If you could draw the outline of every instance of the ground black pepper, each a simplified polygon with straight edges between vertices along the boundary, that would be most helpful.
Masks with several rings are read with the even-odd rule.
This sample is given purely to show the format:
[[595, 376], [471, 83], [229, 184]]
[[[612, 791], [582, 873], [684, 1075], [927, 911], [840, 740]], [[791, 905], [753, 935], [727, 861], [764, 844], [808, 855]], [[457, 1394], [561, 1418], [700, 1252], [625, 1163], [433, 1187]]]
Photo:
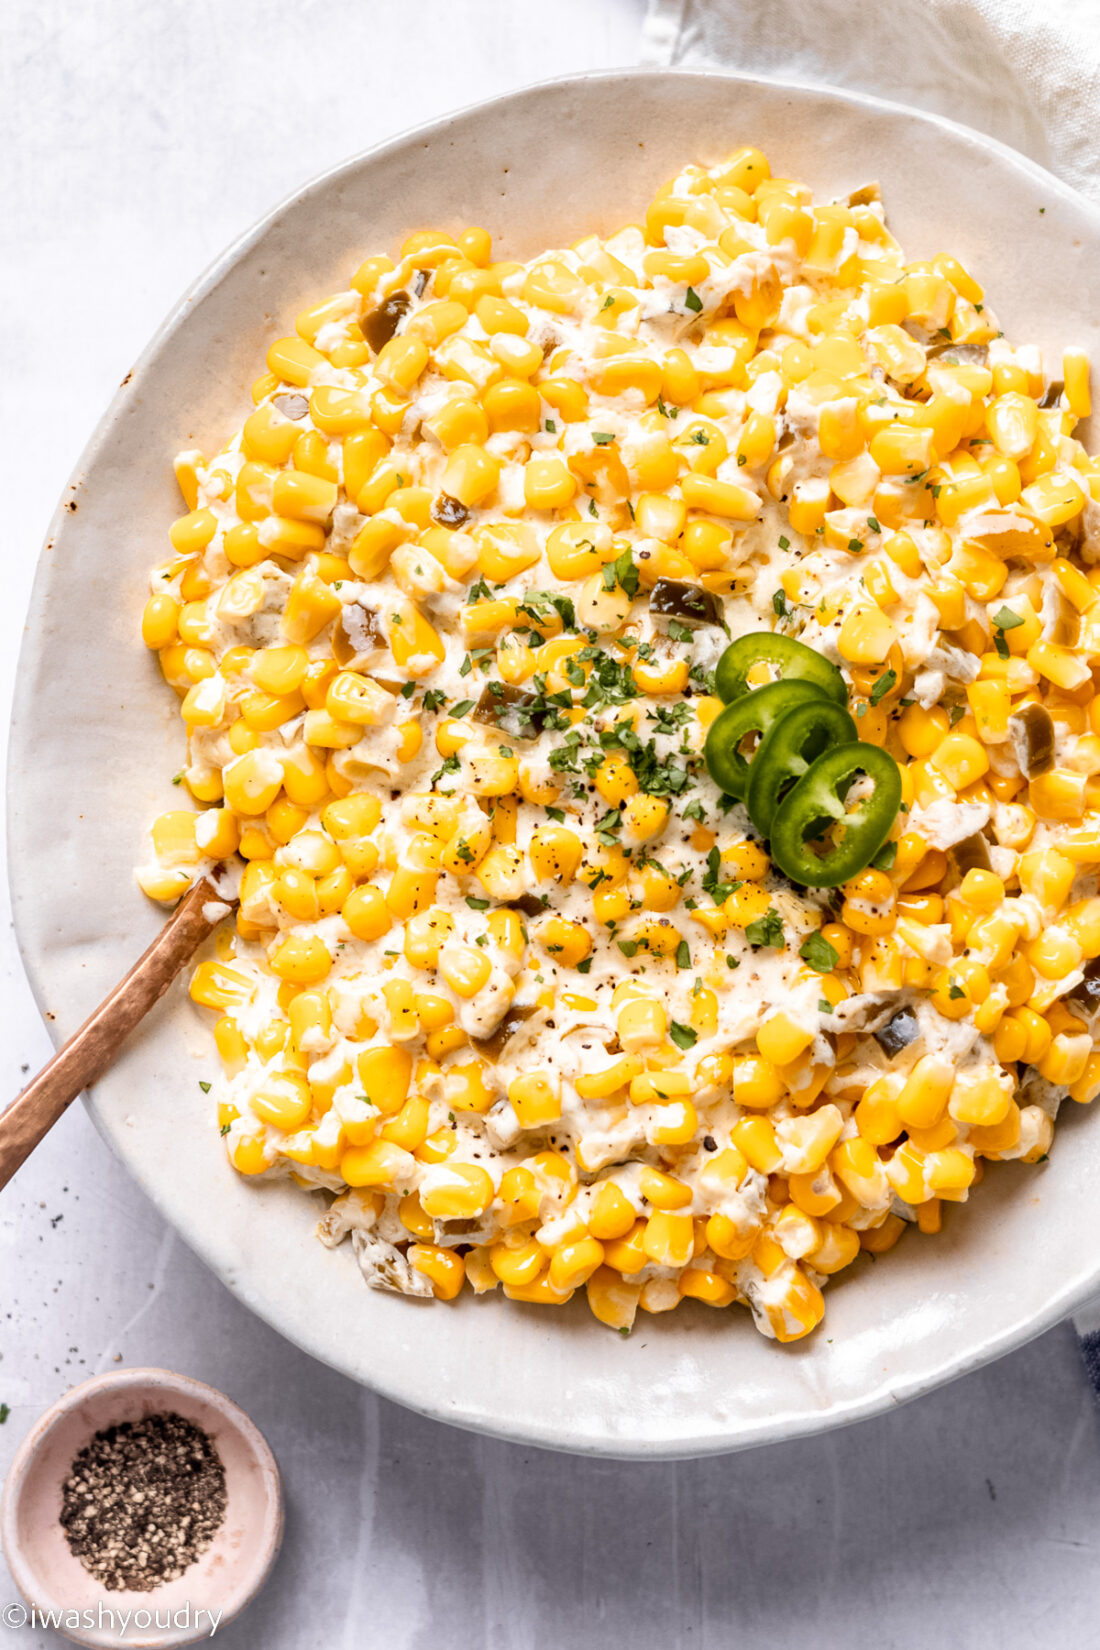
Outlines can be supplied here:
[[103, 1429], [77, 1454], [64, 1485], [60, 1520], [74, 1556], [109, 1590], [149, 1591], [180, 1576], [206, 1550], [224, 1520], [227, 1503], [225, 1469], [211, 1437], [176, 1412], [164, 1412]]

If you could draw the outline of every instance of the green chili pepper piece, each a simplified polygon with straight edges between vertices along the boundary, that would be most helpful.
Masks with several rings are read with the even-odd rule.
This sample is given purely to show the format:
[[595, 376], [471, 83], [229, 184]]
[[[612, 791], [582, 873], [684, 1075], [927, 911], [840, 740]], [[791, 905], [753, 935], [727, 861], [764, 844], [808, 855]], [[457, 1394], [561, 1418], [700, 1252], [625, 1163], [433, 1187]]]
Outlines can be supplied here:
[[704, 748], [704, 757], [712, 779], [726, 793], [739, 799], [744, 798], [752, 752], [746, 756], [741, 749], [742, 743], [754, 733], [763, 738], [778, 719], [804, 701], [825, 702], [818, 688], [809, 682], [793, 680], [773, 683], [745, 695], [721, 711], [709, 729]]
[[[771, 857], [783, 872], [795, 882], [812, 887], [833, 887], [845, 882], [867, 867], [886, 841], [900, 805], [902, 790], [898, 765], [885, 751], [868, 743], [857, 742], [836, 746], [819, 756], [776, 809], [770, 830]], [[873, 791], [848, 808], [844, 799], [858, 776], [865, 776], [873, 782]]]
[[773, 666], [780, 681], [800, 680], [814, 684], [825, 697], [843, 706], [847, 704], [847, 689], [840, 671], [822, 655], [795, 639], [778, 633], [763, 631], [741, 635], [722, 653], [715, 670], [716, 691], [725, 703], [731, 703], [752, 691], [747, 678], [751, 669], [762, 662]]
[[819, 698], [796, 706], [774, 722], [758, 747], [748, 775], [745, 798], [751, 820], [764, 838], [769, 837], [775, 813], [784, 796], [822, 754], [831, 747], [848, 744], [858, 739], [856, 726], [848, 712], [829, 700]]

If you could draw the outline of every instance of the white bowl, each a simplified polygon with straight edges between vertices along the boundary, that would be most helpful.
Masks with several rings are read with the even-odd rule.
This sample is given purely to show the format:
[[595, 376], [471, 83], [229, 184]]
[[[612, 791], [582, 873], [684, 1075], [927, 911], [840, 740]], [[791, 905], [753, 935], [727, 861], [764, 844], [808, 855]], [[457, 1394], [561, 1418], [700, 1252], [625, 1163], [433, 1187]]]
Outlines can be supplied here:
[[[278, 1553], [284, 1528], [280, 1472], [268, 1444], [248, 1416], [220, 1392], [190, 1378], [160, 1369], [126, 1369], [95, 1377], [71, 1390], [45, 1413], [19, 1447], [6, 1479], [0, 1514], [0, 1537], [13, 1581], [42, 1624], [54, 1618], [73, 1642], [106, 1650], [123, 1645], [161, 1650], [205, 1640], [234, 1620], [263, 1586]], [[75, 1456], [102, 1428], [173, 1411], [210, 1434], [226, 1470], [226, 1518], [207, 1549], [179, 1578], [147, 1592], [108, 1591], [70, 1551], [60, 1520], [63, 1485]]]
[[[1008, 336], [1040, 343], [1053, 367], [1066, 343], [1100, 349], [1100, 325], [1086, 300], [1100, 247], [1100, 215], [1063, 185], [1011, 151], [950, 123], [855, 95], [714, 74], [626, 72], [541, 85], [451, 117], [341, 166], [275, 210], [198, 281], [129, 377], [79, 466], [42, 555], [19, 674], [10, 771], [12, 883], [18, 933], [37, 998], [56, 1033], [68, 1034], [146, 944], [162, 919], [133, 884], [151, 817], [180, 799], [170, 782], [184, 751], [176, 704], [137, 637], [149, 569], [180, 506], [169, 462], [180, 447], [215, 450], [242, 418], [267, 345], [306, 304], [346, 284], [359, 259], [422, 226], [487, 225], [503, 255], [523, 255], [637, 218], [655, 187], [689, 161], [713, 162], [743, 142], [760, 144], [777, 172], [807, 180], [822, 199], [880, 179], [892, 225], [912, 259], [954, 251], [985, 285]], [[211, 1042], [179, 985], [154, 1012], [89, 1103], [95, 1122], [160, 1209], [239, 1297], [302, 1348], [405, 1405], [467, 1427], [550, 1447], [640, 1457], [701, 1455], [816, 1431], [886, 1409], [1028, 1340], [1100, 1288], [1100, 1137], [1081, 1116], [1063, 1121], [1048, 1165], [996, 1167], [936, 1240], [912, 1236], [877, 1265], [862, 1261], [829, 1289], [826, 1325], [806, 1343], [784, 1350], [758, 1336], [746, 1315], [687, 1305], [667, 1318], [644, 1318], [626, 1342], [596, 1324], [581, 1301], [553, 1313], [491, 1297], [433, 1306], [367, 1290], [348, 1251], [330, 1253], [312, 1235], [320, 1204], [290, 1184], [256, 1186], [230, 1171], [200, 1081], [214, 1063]]]

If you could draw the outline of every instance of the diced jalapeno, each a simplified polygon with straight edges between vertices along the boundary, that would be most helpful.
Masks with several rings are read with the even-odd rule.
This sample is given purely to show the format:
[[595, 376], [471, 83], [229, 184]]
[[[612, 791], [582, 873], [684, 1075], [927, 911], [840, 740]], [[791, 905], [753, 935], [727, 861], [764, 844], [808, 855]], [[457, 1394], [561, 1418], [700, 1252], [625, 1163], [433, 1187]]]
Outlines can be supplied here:
[[379, 305], [362, 316], [359, 323], [364, 339], [376, 354], [393, 338], [401, 321], [411, 307], [411, 296], [403, 289], [391, 294]]
[[711, 777], [724, 792], [739, 799], [744, 799], [752, 751], [745, 753], [741, 747], [753, 734], [763, 739], [778, 719], [804, 702], [825, 703], [818, 687], [806, 681], [792, 680], [773, 683], [745, 695], [726, 707], [711, 724], [704, 747], [704, 755]]
[[1030, 780], [1049, 772], [1054, 765], [1055, 738], [1053, 720], [1045, 707], [1036, 702], [1025, 705], [1008, 719], [1009, 736], [1021, 771]]
[[1061, 999], [1067, 1006], [1074, 1005], [1079, 1007], [1087, 1014], [1094, 1014], [1100, 1007], [1100, 959], [1091, 959], [1083, 964], [1083, 978], [1074, 986], [1064, 993]]
[[981, 832], [977, 832], [957, 843], [949, 851], [948, 856], [960, 880], [972, 869], [987, 871], [993, 869], [987, 840]]
[[738, 638], [723, 652], [718, 663], [715, 676], [717, 693], [728, 705], [753, 690], [748, 678], [751, 670], [762, 663], [772, 666], [781, 682], [801, 681], [813, 684], [827, 698], [842, 706], [847, 703], [847, 689], [840, 671], [822, 655], [795, 639], [778, 633], [764, 631], [749, 633]]
[[813, 762], [832, 746], [848, 744], [858, 739], [856, 726], [848, 712], [832, 701], [820, 697], [795, 706], [774, 722], [758, 747], [747, 778], [745, 798], [751, 819], [763, 837], [769, 838], [774, 815], [784, 796], [809, 769]]
[[904, 1049], [920, 1037], [920, 1028], [918, 1019], [910, 1007], [902, 1007], [887, 1022], [872, 1033], [888, 1059], [892, 1059]]
[[672, 619], [692, 627], [703, 625], [719, 625], [722, 621], [722, 606], [718, 597], [701, 586], [667, 578], [659, 578], [650, 592], [650, 611], [654, 618]]
[[469, 509], [459, 500], [441, 492], [433, 502], [430, 513], [433, 521], [438, 525], [453, 530], [460, 529], [469, 519]]
[[385, 634], [378, 624], [378, 612], [360, 602], [352, 602], [344, 605], [334, 627], [332, 650], [337, 663], [343, 667], [349, 667], [356, 659], [371, 655], [385, 644]]
[[[506, 1043], [519, 1032], [525, 1022], [538, 1012], [536, 1006], [519, 1006], [513, 1005], [492, 1033], [483, 1038], [477, 1036], [472, 1040], [480, 1053], [498, 1061]], [[539, 915], [545, 907], [537, 896], [525, 896], [533, 901], [533, 908], [528, 914]]]
[[[820, 756], [780, 803], [772, 822], [770, 840], [773, 860], [792, 881], [815, 887], [839, 886], [868, 866], [887, 839], [902, 798], [901, 778], [896, 761], [883, 750], [868, 743], [858, 742], [837, 746]], [[850, 807], [845, 800], [852, 786], [863, 777], [871, 784]]]
[[553, 722], [555, 711], [553, 706], [548, 707], [542, 697], [502, 682], [493, 681], [485, 685], [472, 715], [475, 721], [503, 728], [513, 739], [532, 740], [538, 737], [548, 719]]

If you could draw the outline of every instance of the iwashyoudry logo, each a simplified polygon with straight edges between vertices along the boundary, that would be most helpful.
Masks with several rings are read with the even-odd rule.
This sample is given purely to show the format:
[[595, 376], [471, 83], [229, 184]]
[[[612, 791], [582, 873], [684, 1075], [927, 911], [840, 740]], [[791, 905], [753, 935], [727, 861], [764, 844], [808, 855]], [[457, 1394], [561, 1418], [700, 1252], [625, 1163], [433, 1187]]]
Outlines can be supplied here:
[[110, 1632], [123, 1642], [130, 1633], [145, 1633], [154, 1628], [202, 1631], [209, 1623], [207, 1636], [212, 1638], [218, 1629], [224, 1612], [191, 1607], [187, 1602], [174, 1609], [162, 1608], [117, 1609], [102, 1603], [95, 1607], [73, 1608], [46, 1607], [13, 1602], [0, 1609], [0, 1622], [7, 1628], [55, 1629], [60, 1632], [97, 1629], [101, 1633]]

